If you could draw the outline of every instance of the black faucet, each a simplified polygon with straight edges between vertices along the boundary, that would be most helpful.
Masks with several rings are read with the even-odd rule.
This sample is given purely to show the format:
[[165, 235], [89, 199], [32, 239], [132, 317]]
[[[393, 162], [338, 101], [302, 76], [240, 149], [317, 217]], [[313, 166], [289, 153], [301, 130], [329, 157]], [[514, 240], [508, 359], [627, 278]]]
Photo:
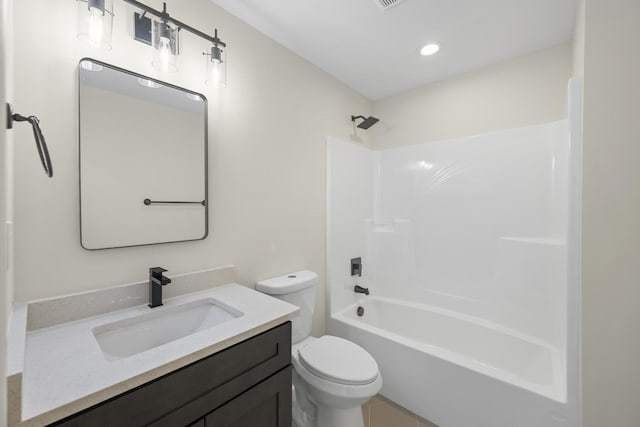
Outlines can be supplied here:
[[369, 290], [370, 289], [362, 287], [358, 285], [355, 285], [354, 290], [355, 293], [361, 293], [366, 295], [370, 295]]
[[149, 269], [149, 302], [148, 306], [152, 308], [163, 305], [162, 300], [162, 286], [166, 285], [171, 283], [171, 279], [163, 275], [163, 273], [169, 271], [161, 267], [154, 267]]

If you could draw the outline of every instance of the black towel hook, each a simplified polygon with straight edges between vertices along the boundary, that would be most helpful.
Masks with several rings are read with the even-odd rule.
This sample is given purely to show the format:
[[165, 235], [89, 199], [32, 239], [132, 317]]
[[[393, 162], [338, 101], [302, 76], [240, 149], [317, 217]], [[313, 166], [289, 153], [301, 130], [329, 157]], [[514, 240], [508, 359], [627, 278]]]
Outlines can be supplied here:
[[13, 121], [20, 122], [26, 121], [31, 124], [39, 156], [44, 169], [48, 177], [53, 177], [53, 169], [46, 142], [43, 134], [39, 125], [39, 119], [35, 116], [24, 116], [14, 112], [13, 107], [10, 103], [7, 103], [7, 129], [13, 129]]

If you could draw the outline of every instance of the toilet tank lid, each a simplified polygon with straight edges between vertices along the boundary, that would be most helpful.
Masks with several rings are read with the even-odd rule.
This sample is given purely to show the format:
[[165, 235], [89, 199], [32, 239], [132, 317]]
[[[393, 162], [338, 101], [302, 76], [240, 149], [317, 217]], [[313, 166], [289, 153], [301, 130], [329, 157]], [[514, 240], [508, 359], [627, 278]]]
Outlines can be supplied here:
[[279, 295], [297, 291], [316, 285], [318, 280], [318, 275], [314, 272], [307, 270], [303, 270], [297, 272], [275, 277], [257, 282], [256, 286], [256, 290], [272, 295]]

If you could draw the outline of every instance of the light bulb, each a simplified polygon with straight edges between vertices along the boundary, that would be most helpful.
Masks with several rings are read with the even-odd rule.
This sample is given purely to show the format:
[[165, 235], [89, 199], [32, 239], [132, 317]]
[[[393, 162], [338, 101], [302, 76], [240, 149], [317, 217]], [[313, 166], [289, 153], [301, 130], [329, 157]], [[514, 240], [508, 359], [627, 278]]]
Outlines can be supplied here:
[[220, 63], [214, 63], [217, 64], [212, 67], [211, 76], [211, 80], [214, 87], [219, 87], [220, 81], [220, 75], [221, 75], [220, 71], [219, 66], [216, 65]]
[[224, 83], [222, 78], [223, 74], [221, 69], [222, 65], [222, 61], [211, 59], [210, 76], [210, 81], [212, 86], [217, 88], [220, 87], [224, 87]]
[[160, 40], [158, 49], [159, 51], [158, 55], [162, 71], [168, 71], [171, 54], [171, 50], [170, 41], [168, 38], [162, 37]]
[[166, 21], [153, 21], [152, 36], [153, 56], [152, 63], [153, 67], [163, 72], [178, 72], [177, 64], [178, 46], [178, 28], [174, 28], [169, 26]]
[[112, 0], [77, 0], [77, 32], [78, 38], [85, 41], [91, 46], [107, 50], [111, 50], [111, 41], [113, 17], [113, 7]]
[[103, 14], [97, 13], [95, 7], [89, 10], [91, 10], [89, 26], [89, 41], [91, 45], [96, 46], [100, 46], [102, 42], [104, 29], [103, 22]]

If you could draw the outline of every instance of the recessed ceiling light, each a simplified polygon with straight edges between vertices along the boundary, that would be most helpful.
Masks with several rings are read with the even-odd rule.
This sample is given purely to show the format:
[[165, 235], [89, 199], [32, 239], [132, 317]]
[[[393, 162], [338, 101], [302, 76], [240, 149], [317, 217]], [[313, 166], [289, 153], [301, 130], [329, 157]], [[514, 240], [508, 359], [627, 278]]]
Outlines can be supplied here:
[[433, 55], [439, 51], [440, 50], [440, 46], [439, 45], [434, 43], [430, 43], [423, 46], [421, 50], [420, 49], [420, 54], [424, 56], [429, 56]]

